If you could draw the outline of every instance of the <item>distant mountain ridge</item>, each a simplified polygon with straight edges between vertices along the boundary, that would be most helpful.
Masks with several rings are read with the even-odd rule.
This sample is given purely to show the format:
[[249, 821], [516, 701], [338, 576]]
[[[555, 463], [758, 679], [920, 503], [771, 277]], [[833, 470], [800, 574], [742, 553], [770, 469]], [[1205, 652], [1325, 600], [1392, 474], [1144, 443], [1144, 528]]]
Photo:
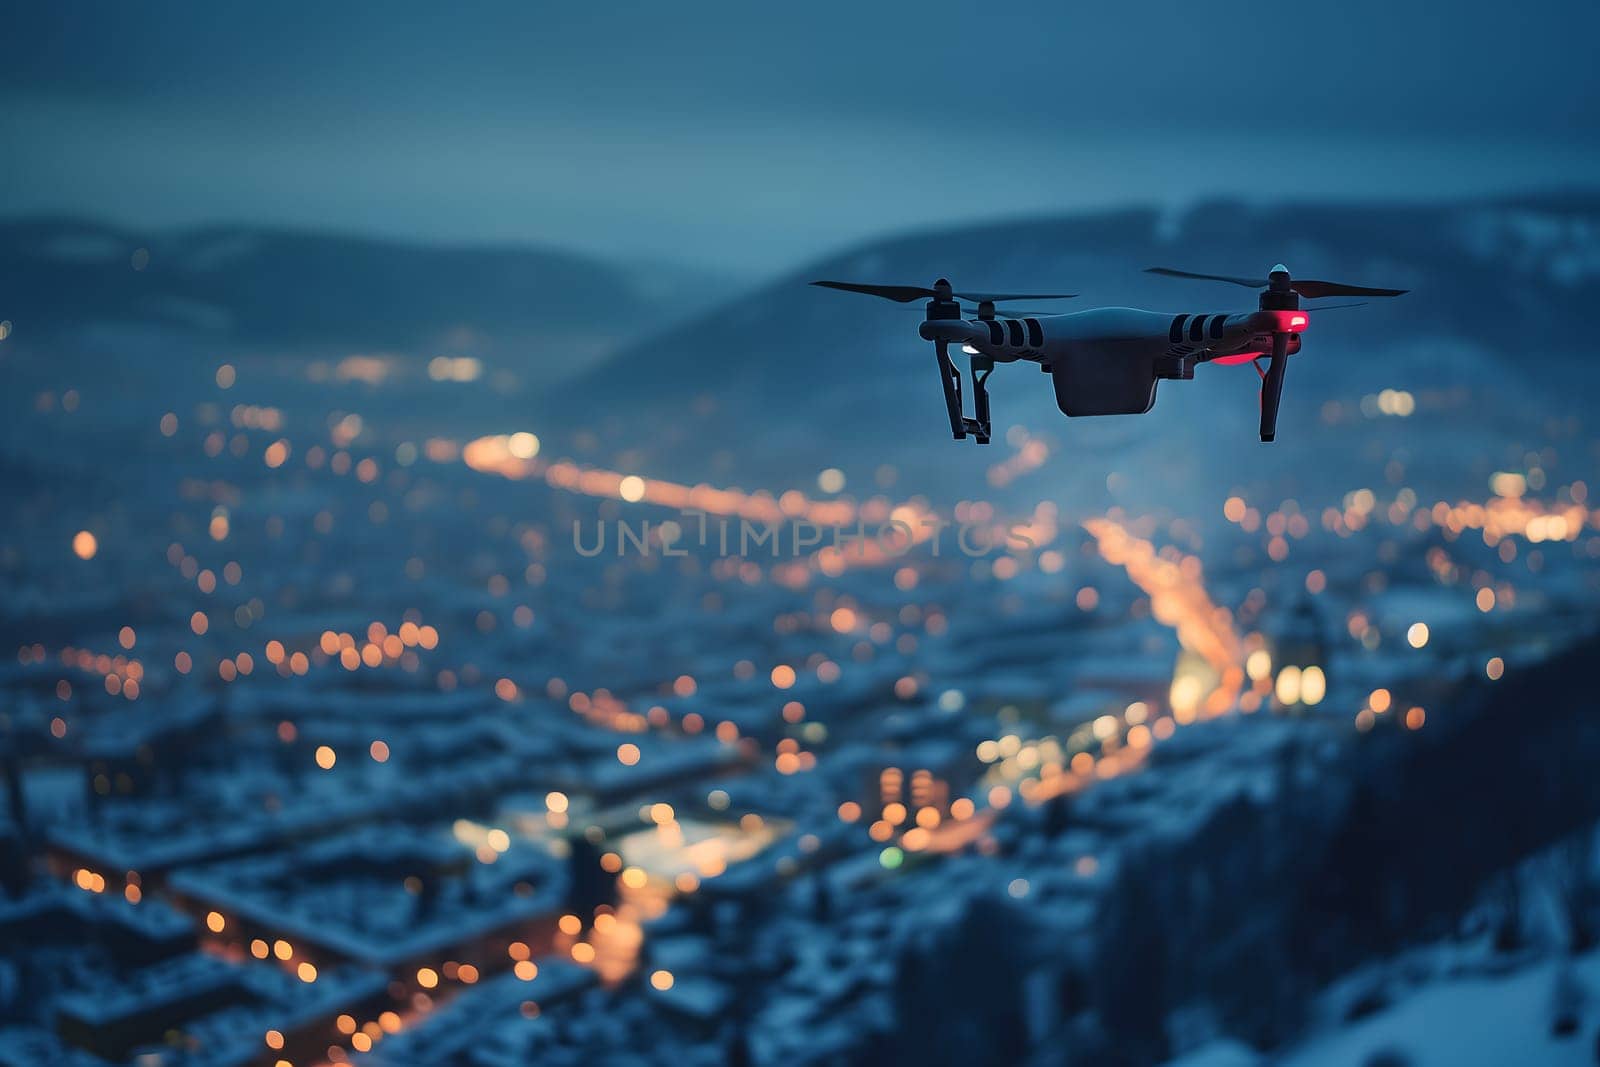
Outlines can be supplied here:
[[[1015, 425], [1051, 439], [1051, 463], [1017, 487], [1020, 493], [1142, 491], [1153, 502], [1187, 492], [1206, 497], [1248, 478], [1294, 493], [1310, 482], [1332, 494], [1381, 479], [1390, 456], [1476, 487], [1486, 476], [1488, 432], [1514, 460], [1541, 439], [1547, 419], [1590, 414], [1595, 383], [1588, 293], [1600, 271], [1600, 192], [1434, 204], [1291, 204], [1262, 207], [1217, 200], [1180, 211], [1133, 209], [944, 226], [867, 241], [730, 300], [737, 283], [670, 266], [633, 267], [550, 249], [439, 246], [241, 225], [152, 233], [73, 219], [0, 220], [0, 316], [16, 327], [6, 345], [18, 388], [55, 389], [54, 369], [70, 358], [74, 374], [160, 394], [179, 382], [209, 384], [211, 374], [169, 368], [175, 360], [212, 364], [238, 347], [284, 369], [273, 403], [322, 405], [338, 383], [309, 379], [296, 362], [379, 350], [406, 356], [410, 370], [377, 390], [355, 385], [363, 412], [382, 423], [460, 434], [536, 429], [554, 454], [658, 476], [723, 484], [807, 486], [825, 466], [846, 469], [852, 492], [870, 491], [878, 468], [897, 467], [902, 492], [940, 486], [966, 498], [987, 491], [986, 469], [1012, 452], [1003, 437]], [[817, 277], [923, 284], [945, 275], [961, 286], [1081, 292], [1061, 310], [1120, 304], [1194, 314], [1249, 309], [1255, 295], [1239, 286], [1147, 276], [1149, 265], [1255, 276], [1282, 260], [1298, 275], [1412, 289], [1406, 297], [1315, 316], [1304, 353], [1291, 361], [1278, 445], [1255, 442], [1256, 382], [1250, 367], [1203, 367], [1193, 383], [1163, 383], [1150, 416], [1067, 421], [1056, 411], [1050, 383], [1030, 366], [999, 367], [991, 382], [997, 443], [985, 449], [950, 441], [930, 347], [915, 334], [921, 308], [809, 287]], [[1328, 422], [1328, 403], [1349, 411], [1383, 388], [1471, 394], [1451, 406], [1420, 402], [1416, 420]], [[438, 354], [486, 356], [479, 386], [437, 393], [420, 368]]]
[[252, 344], [384, 346], [416, 351], [452, 337], [470, 344], [543, 332], [581, 344], [592, 337], [610, 340], [658, 325], [723, 293], [727, 281], [691, 269], [638, 269], [559, 249], [513, 246], [445, 246], [262, 226], [212, 226], [170, 231], [141, 231], [79, 218], [0, 219], [0, 299], [19, 332], [50, 333], [106, 322], [153, 326]]

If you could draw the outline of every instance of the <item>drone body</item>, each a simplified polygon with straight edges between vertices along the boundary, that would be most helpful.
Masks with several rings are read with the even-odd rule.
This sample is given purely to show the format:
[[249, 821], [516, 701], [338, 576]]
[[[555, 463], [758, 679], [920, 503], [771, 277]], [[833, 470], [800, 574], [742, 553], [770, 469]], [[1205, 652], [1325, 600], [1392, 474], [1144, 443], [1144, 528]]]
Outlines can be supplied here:
[[[930, 288], [821, 281], [812, 284], [906, 302], [927, 296], [926, 317], [919, 327], [921, 338], [934, 342], [953, 436], [987, 443], [991, 434], [986, 380], [997, 363], [1031, 362], [1052, 376], [1058, 408], [1067, 416], [1144, 414], [1152, 409], [1161, 379], [1190, 380], [1198, 363], [1255, 363], [1262, 378], [1260, 439], [1273, 441], [1287, 358], [1301, 349], [1301, 333], [1309, 326], [1310, 314], [1299, 307], [1299, 297], [1337, 295], [1394, 296], [1405, 292], [1316, 281], [1294, 281], [1281, 264], [1264, 280], [1191, 274], [1154, 267], [1153, 273], [1226, 281], [1263, 289], [1257, 310], [1235, 313], [1163, 313], [1120, 307], [1104, 307], [1071, 314], [1016, 313], [1016, 317], [996, 317], [995, 302], [1017, 299], [1066, 299], [1073, 294], [1013, 294], [957, 293], [942, 279]], [[961, 374], [949, 356], [949, 345], [958, 343], [970, 357], [976, 418], [963, 414]], [[975, 316], [967, 317], [961, 298], [979, 302]], [[1268, 359], [1266, 370], [1256, 361]]]
[[1260, 312], [1240, 314], [1172, 314], [1109, 306], [1071, 314], [1007, 319], [926, 321], [919, 331], [926, 340], [960, 342], [967, 352], [995, 362], [1032, 361], [1052, 375], [1058, 408], [1071, 417], [1146, 413], [1152, 409], [1161, 379], [1192, 380], [1197, 363], [1220, 360], [1243, 361], [1271, 352], [1271, 334], [1280, 330], [1290, 333], [1288, 355], [1299, 350], [1299, 335], [1310, 319], [1305, 312]]

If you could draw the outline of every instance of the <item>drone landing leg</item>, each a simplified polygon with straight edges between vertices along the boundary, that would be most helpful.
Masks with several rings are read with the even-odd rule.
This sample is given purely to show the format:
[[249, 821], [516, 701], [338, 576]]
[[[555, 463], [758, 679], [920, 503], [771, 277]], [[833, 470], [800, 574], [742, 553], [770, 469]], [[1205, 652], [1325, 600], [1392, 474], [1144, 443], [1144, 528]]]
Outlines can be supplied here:
[[1262, 408], [1261, 413], [1260, 438], [1263, 443], [1275, 441], [1276, 426], [1285, 374], [1290, 334], [1276, 331], [1272, 336], [1272, 349], [1266, 372], [1263, 378], [1261, 390]]
[[962, 413], [961, 380], [959, 371], [955, 366], [948, 353], [948, 343], [944, 341], [937, 341], [936, 348], [943, 392], [954, 438], [958, 440], [966, 437], [967, 422]]
[[976, 421], [971, 421], [969, 428], [973, 431], [977, 444], [988, 444], [990, 440], [990, 408], [986, 382], [994, 367], [993, 359], [985, 356], [973, 356], [970, 361], [974, 392]]

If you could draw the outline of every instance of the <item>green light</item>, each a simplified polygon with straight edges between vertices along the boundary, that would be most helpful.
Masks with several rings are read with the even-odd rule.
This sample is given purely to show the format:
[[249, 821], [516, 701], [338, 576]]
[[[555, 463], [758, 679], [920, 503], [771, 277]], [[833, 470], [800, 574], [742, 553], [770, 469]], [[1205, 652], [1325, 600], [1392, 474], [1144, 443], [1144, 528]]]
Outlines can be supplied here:
[[882, 850], [879, 857], [881, 865], [885, 868], [891, 870], [900, 867], [905, 856], [899, 847], [890, 846]]

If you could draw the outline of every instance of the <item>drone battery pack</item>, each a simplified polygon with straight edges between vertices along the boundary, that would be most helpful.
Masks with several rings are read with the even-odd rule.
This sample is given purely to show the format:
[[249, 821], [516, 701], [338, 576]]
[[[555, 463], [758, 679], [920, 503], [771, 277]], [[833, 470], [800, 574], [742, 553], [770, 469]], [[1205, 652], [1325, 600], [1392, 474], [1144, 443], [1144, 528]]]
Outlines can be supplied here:
[[1056, 357], [1052, 362], [1051, 371], [1058, 408], [1067, 416], [1096, 416], [1146, 413], [1154, 407], [1158, 382], [1155, 366], [1148, 358], [1130, 358], [1126, 353], [1080, 349]]

